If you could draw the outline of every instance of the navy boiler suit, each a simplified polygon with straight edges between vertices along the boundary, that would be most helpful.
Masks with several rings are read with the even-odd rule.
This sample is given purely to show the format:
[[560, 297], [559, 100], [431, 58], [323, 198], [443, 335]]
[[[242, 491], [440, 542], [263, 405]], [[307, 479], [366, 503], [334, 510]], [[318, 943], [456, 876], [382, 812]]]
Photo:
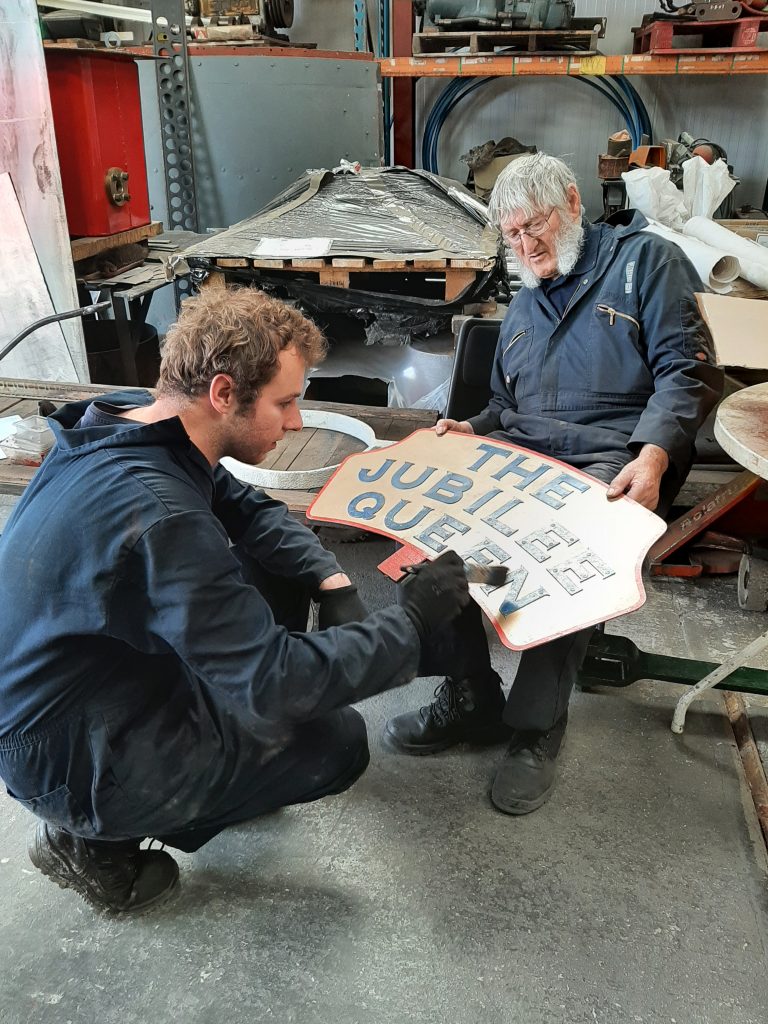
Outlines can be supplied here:
[[121, 408], [150, 402], [150, 395], [134, 392], [62, 407], [52, 420], [58, 442], [20, 499], [0, 540], [0, 651], [0, 774], [10, 795], [40, 817], [89, 840], [118, 841], [152, 836], [180, 849], [195, 850], [224, 827], [291, 803], [308, 801], [347, 788], [368, 765], [366, 727], [351, 703], [414, 678], [421, 644], [409, 616], [397, 606], [372, 613], [365, 621], [306, 634], [308, 594], [341, 568], [310, 531], [291, 518], [285, 505], [239, 483], [219, 465], [213, 470], [188, 437], [179, 418], [146, 425], [113, 415]]
[[[658, 514], [665, 515], [691, 467], [697, 430], [722, 394], [722, 372], [716, 367], [710, 333], [699, 315], [694, 292], [707, 290], [678, 246], [642, 230], [648, 223], [638, 211], [625, 211], [607, 224], [586, 224], [583, 252], [572, 273], [518, 292], [502, 324], [491, 380], [492, 397], [486, 410], [469, 420], [476, 434], [505, 440], [559, 459], [607, 483], [649, 442], [666, 449], [671, 463], [662, 480]], [[518, 730], [547, 732], [564, 714], [593, 630], [589, 628], [524, 651], [502, 717]], [[457, 622], [450, 645], [443, 636], [423, 655], [433, 674], [447, 673], [485, 685], [492, 679], [486, 638], [477, 606], [472, 603]]]

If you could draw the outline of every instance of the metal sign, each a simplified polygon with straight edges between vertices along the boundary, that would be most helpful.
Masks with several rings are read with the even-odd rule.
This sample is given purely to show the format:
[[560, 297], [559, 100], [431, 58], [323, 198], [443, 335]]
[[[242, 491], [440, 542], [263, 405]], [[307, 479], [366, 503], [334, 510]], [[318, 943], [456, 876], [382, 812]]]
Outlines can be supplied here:
[[357, 526], [413, 546], [433, 558], [452, 548], [471, 565], [502, 564], [510, 570], [507, 582], [499, 588], [470, 584], [472, 596], [489, 617], [505, 646], [519, 651], [637, 609], [646, 601], [640, 573], [645, 552], [666, 528], [663, 520], [630, 499], [606, 500], [607, 485], [559, 461], [501, 441], [453, 432], [439, 438], [430, 430], [422, 430], [387, 448], [349, 456], [322, 490], [306, 515], [309, 519]]

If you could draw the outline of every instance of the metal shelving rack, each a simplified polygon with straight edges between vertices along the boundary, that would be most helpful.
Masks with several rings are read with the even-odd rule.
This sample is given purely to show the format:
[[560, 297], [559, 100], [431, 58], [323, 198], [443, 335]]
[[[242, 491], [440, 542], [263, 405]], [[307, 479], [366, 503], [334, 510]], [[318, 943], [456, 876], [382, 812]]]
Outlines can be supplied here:
[[414, 28], [413, 0], [392, 0], [392, 57], [379, 61], [382, 78], [392, 80], [392, 105], [394, 120], [394, 163], [413, 167], [415, 159], [415, 82], [421, 78], [492, 77], [609, 75], [640, 76], [731, 76], [768, 74], [768, 49], [759, 53], [719, 52], [688, 53], [669, 55], [636, 54], [587, 56], [578, 54], [535, 56], [463, 56], [451, 54], [412, 56], [412, 40]]

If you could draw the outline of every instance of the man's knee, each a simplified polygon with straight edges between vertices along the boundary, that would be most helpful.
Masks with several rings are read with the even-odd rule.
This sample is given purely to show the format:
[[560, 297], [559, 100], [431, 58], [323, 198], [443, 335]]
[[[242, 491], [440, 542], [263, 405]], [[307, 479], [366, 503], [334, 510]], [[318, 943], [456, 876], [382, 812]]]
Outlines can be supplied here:
[[311, 780], [310, 792], [305, 799], [314, 799], [343, 792], [351, 786], [363, 773], [367, 767], [370, 759], [366, 726], [361, 714], [351, 707], [346, 707], [307, 724], [306, 728], [311, 731], [314, 754], [310, 768]]
[[341, 722], [338, 730], [337, 749], [339, 758], [338, 763], [338, 772], [328, 793], [340, 793], [349, 788], [364, 772], [368, 766], [370, 759], [366, 724], [361, 714], [350, 706], [339, 711]]

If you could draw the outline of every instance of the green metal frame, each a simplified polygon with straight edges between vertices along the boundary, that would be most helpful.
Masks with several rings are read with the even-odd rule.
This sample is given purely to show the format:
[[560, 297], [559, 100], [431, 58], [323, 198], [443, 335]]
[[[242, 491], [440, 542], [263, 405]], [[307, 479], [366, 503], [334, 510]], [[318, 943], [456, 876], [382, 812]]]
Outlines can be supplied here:
[[[642, 679], [655, 679], [692, 686], [718, 667], [718, 663], [652, 654], [643, 651], [627, 638], [600, 632], [595, 635], [590, 643], [579, 677], [581, 687], [600, 686], [624, 687]], [[768, 696], [768, 670], [740, 667], [715, 688], [719, 689]]]

